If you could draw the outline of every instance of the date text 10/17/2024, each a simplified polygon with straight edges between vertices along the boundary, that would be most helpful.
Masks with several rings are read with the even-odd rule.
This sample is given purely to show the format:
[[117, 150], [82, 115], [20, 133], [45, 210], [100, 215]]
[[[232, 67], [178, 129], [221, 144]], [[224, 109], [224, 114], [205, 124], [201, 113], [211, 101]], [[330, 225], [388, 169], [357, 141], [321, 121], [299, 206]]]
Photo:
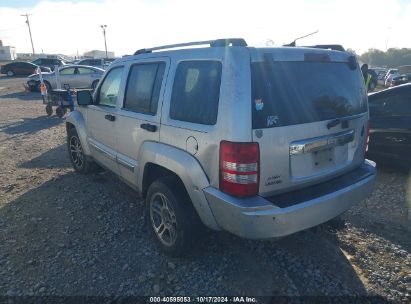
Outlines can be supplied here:
[[195, 297], [150, 297], [150, 303], [259, 303], [255, 297], [245, 297], [241, 296], [225, 297], [218, 297], [199, 296]]

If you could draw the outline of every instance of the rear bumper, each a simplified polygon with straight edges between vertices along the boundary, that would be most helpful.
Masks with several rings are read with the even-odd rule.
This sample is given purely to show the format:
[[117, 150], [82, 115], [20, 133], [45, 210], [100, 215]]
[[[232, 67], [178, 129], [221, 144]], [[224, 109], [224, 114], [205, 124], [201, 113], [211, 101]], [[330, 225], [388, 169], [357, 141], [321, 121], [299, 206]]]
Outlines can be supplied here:
[[[239, 236], [252, 239], [264, 239], [285, 236], [323, 223], [337, 216], [347, 210], [350, 206], [363, 200], [371, 193], [376, 175], [376, 163], [366, 160], [361, 167], [342, 176], [313, 187], [298, 191], [291, 192], [287, 194], [266, 198], [257, 196], [248, 198], [236, 198], [222, 192], [215, 188], [208, 187], [203, 190], [218, 224], [223, 229]], [[294, 198], [297, 203], [290, 203], [290, 197]]]

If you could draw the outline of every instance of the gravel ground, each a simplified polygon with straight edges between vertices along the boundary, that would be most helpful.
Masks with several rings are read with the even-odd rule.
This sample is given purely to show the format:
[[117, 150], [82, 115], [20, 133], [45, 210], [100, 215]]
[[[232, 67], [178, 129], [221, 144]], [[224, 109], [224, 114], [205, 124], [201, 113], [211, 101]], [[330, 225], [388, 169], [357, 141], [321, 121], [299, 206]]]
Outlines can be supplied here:
[[375, 191], [368, 200], [352, 208], [336, 221], [275, 241], [253, 241], [240, 239], [226, 233], [208, 233], [188, 257], [179, 259], [166, 257], [157, 251], [144, 226], [143, 201], [135, 193], [108, 171], [86, 176], [75, 173], [71, 168], [66, 151], [64, 120], [46, 116], [39, 95], [32, 93], [25, 95], [21, 92], [24, 78], [9, 79], [0, 76], [0, 295], [12, 296], [19, 295], [96, 296], [163, 295], [212, 296], [227, 295], [348, 296], [379, 296], [398, 302], [411, 301], [411, 217], [409, 213], [411, 201], [411, 181], [409, 172], [394, 171], [384, 168], [380, 169]]

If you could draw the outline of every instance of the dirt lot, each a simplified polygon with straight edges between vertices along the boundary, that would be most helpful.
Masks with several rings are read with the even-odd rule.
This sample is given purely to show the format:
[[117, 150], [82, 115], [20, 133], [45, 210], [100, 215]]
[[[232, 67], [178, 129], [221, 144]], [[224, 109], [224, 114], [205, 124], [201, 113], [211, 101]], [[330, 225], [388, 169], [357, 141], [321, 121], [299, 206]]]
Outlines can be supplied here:
[[397, 301], [411, 301], [411, 217], [409, 212], [411, 201], [410, 173], [380, 168], [375, 192], [369, 199], [346, 212], [339, 221], [293, 235], [277, 241], [252, 241], [240, 239], [225, 233], [211, 233], [203, 238], [192, 254], [183, 259], [172, 259], [158, 253], [145, 229], [142, 201], [133, 191], [107, 171], [86, 176], [75, 173], [71, 168], [66, 151], [64, 119], [46, 116], [39, 94], [31, 93], [25, 96], [22, 92], [23, 78], [10, 79], [0, 76], [0, 295], [114, 296], [145, 295], [202, 295], [206, 296], [231, 295], [341, 296], [341, 300], [354, 296], [378, 296]]

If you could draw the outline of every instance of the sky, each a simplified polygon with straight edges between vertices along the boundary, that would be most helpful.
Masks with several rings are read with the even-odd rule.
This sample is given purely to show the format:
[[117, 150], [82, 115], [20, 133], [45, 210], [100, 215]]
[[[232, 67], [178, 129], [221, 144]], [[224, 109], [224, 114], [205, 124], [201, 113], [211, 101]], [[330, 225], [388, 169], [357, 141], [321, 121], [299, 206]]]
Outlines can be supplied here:
[[411, 36], [409, 32], [411, 17], [411, 0], [295, 0], [291, 1], [263, 0], [116, 0], [0, 0], [0, 38], [4, 45], [15, 46], [18, 53], [32, 53], [28, 29], [22, 14], [29, 13], [34, 46], [36, 53], [58, 53], [70, 55], [80, 54], [95, 49], [104, 50], [104, 39], [100, 25], [106, 24], [107, 50], [114, 51], [116, 56], [131, 54], [137, 49], [175, 43], [233, 37], [245, 38], [248, 44], [254, 46], [264, 46], [268, 44], [278, 46], [291, 42], [296, 38], [318, 30], [316, 34], [298, 41], [296, 45], [331, 44], [341, 44], [346, 48], [354, 49], [359, 55], [371, 48], [383, 50], [394, 47], [403, 48], [411, 48]]

